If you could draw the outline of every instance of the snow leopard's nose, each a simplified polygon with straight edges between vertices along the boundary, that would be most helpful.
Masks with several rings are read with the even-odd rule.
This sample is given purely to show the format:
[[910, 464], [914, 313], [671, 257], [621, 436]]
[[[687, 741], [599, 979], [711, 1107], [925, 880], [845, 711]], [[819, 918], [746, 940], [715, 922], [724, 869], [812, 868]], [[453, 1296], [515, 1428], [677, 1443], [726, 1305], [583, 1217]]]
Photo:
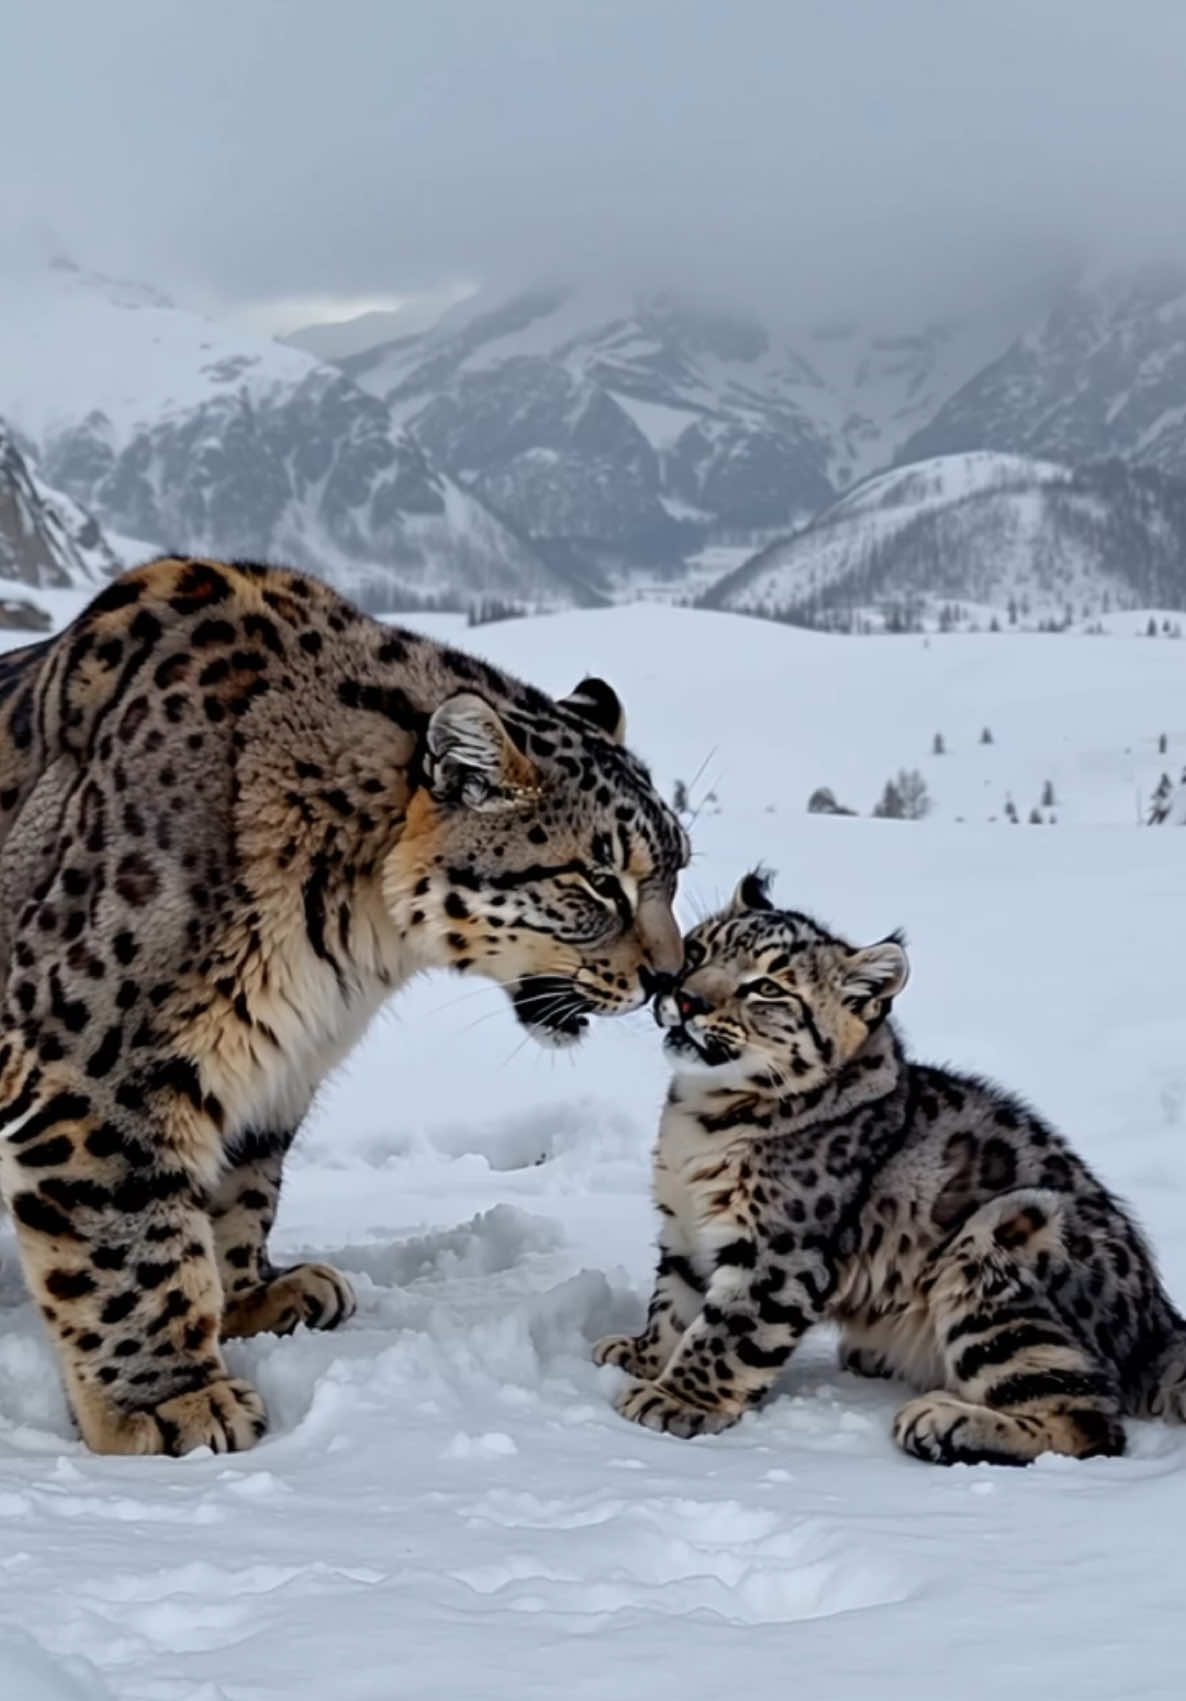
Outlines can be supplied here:
[[701, 995], [684, 989], [675, 993], [675, 1002], [681, 1018], [685, 1022], [695, 1016], [703, 1014], [709, 1010], [710, 1006], [708, 1000]]

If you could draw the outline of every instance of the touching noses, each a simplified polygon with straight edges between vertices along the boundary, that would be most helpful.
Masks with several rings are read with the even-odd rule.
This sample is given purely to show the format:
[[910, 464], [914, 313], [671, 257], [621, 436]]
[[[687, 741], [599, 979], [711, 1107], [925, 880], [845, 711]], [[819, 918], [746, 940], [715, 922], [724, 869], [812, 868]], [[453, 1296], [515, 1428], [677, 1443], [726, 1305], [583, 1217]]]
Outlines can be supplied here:
[[644, 963], [639, 970], [640, 981], [646, 999], [658, 998], [673, 990], [675, 983], [675, 975], [668, 973], [654, 970]]
[[710, 1007], [707, 999], [696, 993], [685, 990], [675, 992], [674, 1000], [681, 1019], [685, 1022], [695, 1016], [705, 1013]]

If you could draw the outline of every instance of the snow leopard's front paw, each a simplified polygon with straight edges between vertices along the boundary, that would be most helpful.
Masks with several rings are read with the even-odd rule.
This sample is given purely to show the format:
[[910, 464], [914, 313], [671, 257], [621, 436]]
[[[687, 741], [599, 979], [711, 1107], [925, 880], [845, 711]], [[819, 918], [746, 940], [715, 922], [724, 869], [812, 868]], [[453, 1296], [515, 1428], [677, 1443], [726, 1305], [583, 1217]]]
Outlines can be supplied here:
[[645, 1337], [625, 1334], [614, 1334], [600, 1338], [592, 1347], [592, 1358], [596, 1365], [612, 1365], [635, 1377], [645, 1380], [657, 1377], [664, 1368], [658, 1352], [649, 1345]]
[[310, 1263], [297, 1265], [277, 1273], [264, 1283], [232, 1296], [224, 1312], [221, 1332], [223, 1339], [244, 1338], [265, 1332], [283, 1335], [291, 1333], [301, 1322], [310, 1329], [333, 1330], [351, 1317], [356, 1309], [356, 1297], [352, 1286], [345, 1276], [329, 1265]]
[[621, 1390], [613, 1402], [618, 1413], [630, 1421], [651, 1429], [684, 1438], [720, 1432], [736, 1423], [740, 1414], [722, 1410], [709, 1410], [688, 1404], [653, 1382], [635, 1380]]

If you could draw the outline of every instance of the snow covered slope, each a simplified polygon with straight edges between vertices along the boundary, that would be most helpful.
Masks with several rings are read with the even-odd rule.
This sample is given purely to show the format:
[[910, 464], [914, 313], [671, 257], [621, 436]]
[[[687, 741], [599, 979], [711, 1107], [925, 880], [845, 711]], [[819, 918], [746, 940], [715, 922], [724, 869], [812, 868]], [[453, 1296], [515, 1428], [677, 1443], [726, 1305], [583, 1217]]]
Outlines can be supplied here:
[[386, 407], [338, 372], [296, 349], [221, 328], [150, 290], [90, 274], [61, 259], [49, 266], [6, 267], [0, 289], [0, 407], [35, 450], [46, 479], [92, 509], [110, 529], [149, 541], [153, 546], [282, 559], [322, 572], [377, 607], [448, 596], [463, 602], [493, 595], [530, 607], [563, 606], [588, 594], [546, 566], [529, 542], [429, 461], [423, 450], [394, 428]]
[[69, 497], [48, 487], [29, 467], [4, 423], [0, 420], [0, 578], [37, 586], [61, 586], [94, 583], [116, 569], [120, 563], [95, 520]]
[[980, 624], [993, 619], [1027, 626], [1091, 620], [1113, 609], [1186, 606], [1186, 482], [1120, 463], [1077, 469], [979, 450], [910, 464], [866, 480], [797, 535], [767, 547], [705, 593], [706, 606], [772, 614], [843, 629], [886, 619], [951, 619], [970, 606]]
[[102, 415], [108, 447], [118, 454], [142, 429], [224, 397], [244, 395], [256, 402], [281, 394], [304, 379], [317, 363], [307, 354], [264, 338], [252, 337], [174, 305], [166, 296], [147, 286], [86, 271], [61, 255], [46, 263], [30, 252], [20, 265], [8, 254], [0, 281], [0, 407], [25, 437], [41, 447], [93, 416]]
[[891, 462], [911, 435], [932, 419], [937, 410], [1007, 348], [1025, 324], [1019, 308], [1003, 305], [996, 310], [890, 331], [880, 331], [851, 322], [816, 325], [799, 345], [822, 383], [812, 402], [812, 412], [830, 431], [833, 447], [830, 476], [839, 491]]
[[973, 448], [988, 448], [1049, 457], [1073, 463], [1118, 456], [1186, 477], [1186, 267], [1162, 264], [1119, 275], [1088, 277], [1062, 297], [1045, 318], [946, 400], [933, 419], [899, 449], [899, 458], [906, 461]]
[[[1126, 1459], [1044, 1462], [1026, 1471], [925, 1468], [894, 1451], [888, 1429], [902, 1390], [841, 1374], [823, 1335], [796, 1354], [777, 1398], [729, 1434], [686, 1444], [626, 1426], [609, 1407], [614, 1375], [588, 1363], [590, 1338], [641, 1318], [652, 1257], [646, 1168], [666, 1076], [650, 1018], [601, 1025], [575, 1057], [525, 1047], [500, 994], [436, 978], [410, 989], [342, 1072], [295, 1151], [278, 1232], [280, 1256], [327, 1255], [352, 1271], [360, 1312], [343, 1332], [235, 1344], [232, 1362], [264, 1389], [274, 1429], [258, 1450], [232, 1459], [117, 1460], [88, 1457], [71, 1437], [48, 1348], [0, 1227], [0, 1668], [16, 1701], [548, 1701], [703, 1700], [744, 1690], [755, 1701], [981, 1701], [1176, 1701], [1180, 1694], [1186, 1432], [1134, 1421]], [[1158, 1246], [1169, 1287], [1186, 1302], [1186, 967], [1176, 941], [1186, 903], [1181, 835], [1134, 827], [1136, 794], [1159, 765], [1186, 757], [1181, 645], [1118, 638], [1037, 642], [1022, 636], [847, 640], [723, 616], [651, 607], [511, 622], [477, 633], [489, 657], [559, 691], [595, 667], [622, 688], [634, 738], [666, 788], [682, 776], [702, 803], [682, 904], [688, 917], [719, 901], [758, 856], [780, 868], [777, 892], [863, 939], [906, 925], [915, 971], [900, 1012], [919, 1054], [998, 1074], [1068, 1128], [1107, 1183], [1129, 1198]], [[919, 762], [937, 803], [922, 824], [806, 817], [805, 797], [820, 782], [866, 809], [891, 767]], [[988, 825], [988, 800], [1049, 775], [1065, 805], [1054, 829]], [[935, 728], [946, 731], [949, 755], [926, 758]], [[461, 639], [460, 621], [422, 622]]]

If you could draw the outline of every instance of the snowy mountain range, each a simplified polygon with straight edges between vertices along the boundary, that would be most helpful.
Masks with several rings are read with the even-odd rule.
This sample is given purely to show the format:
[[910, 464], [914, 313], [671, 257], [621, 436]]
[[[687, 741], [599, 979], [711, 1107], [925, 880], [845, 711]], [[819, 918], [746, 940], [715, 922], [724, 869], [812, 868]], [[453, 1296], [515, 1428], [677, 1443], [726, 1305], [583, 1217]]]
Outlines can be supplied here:
[[825, 326], [796, 339], [777, 334], [750, 316], [666, 294], [630, 295], [558, 286], [531, 290], [494, 305], [479, 298], [455, 309], [423, 336], [397, 339], [340, 361], [352, 378], [386, 402], [435, 459], [516, 523], [546, 556], [604, 584], [628, 582], [640, 573], [679, 579], [700, 550], [721, 540], [753, 546], [810, 518], [857, 474], [888, 461], [897, 445], [1001, 344], [981, 326], [935, 326], [905, 337], [872, 336], [852, 326]]
[[800, 533], [761, 552], [709, 590], [703, 604], [844, 630], [883, 621], [990, 622], [994, 609], [1021, 626], [1061, 626], [1127, 608], [1177, 609], [1186, 606], [1186, 483], [1157, 471], [1116, 461], [1077, 468], [980, 450], [913, 463], [867, 479]]
[[[60, 258], [0, 277], [0, 418], [8, 419], [32, 476], [81, 505], [112, 535], [145, 540], [143, 549], [180, 548], [288, 560], [326, 574], [374, 608], [489, 600], [542, 609], [639, 593], [692, 596], [735, 567], [709, 600], [735, 607], [848, 606], [861, 585], [886, 597], [1026, 598], [1039, 608], [1130, 602], [1143, 586], [1162, 586], [1166, 607], [1182, 597], [1171, 561], [1179, 540], [1174, 474], [1186, 475], [1186, 273], [1165, 267], [1065, 290], [1036, 326], [1013, 323], [1014, 309], [891, 334], [848, 323], [779, 330], [750, 314], [681, 296], [554, 284], [492, 302], [479, 295], [453, 308], [431, 327], [329, 360], [189, 313], [150, 288], [101, 277]], [[1104, 458], [1162, 471], [1163, 484], [1083, 468]], [[896, 462], [910, 477], [875, 480]], [[399, 321], [375, 314], [375, 336]]]

